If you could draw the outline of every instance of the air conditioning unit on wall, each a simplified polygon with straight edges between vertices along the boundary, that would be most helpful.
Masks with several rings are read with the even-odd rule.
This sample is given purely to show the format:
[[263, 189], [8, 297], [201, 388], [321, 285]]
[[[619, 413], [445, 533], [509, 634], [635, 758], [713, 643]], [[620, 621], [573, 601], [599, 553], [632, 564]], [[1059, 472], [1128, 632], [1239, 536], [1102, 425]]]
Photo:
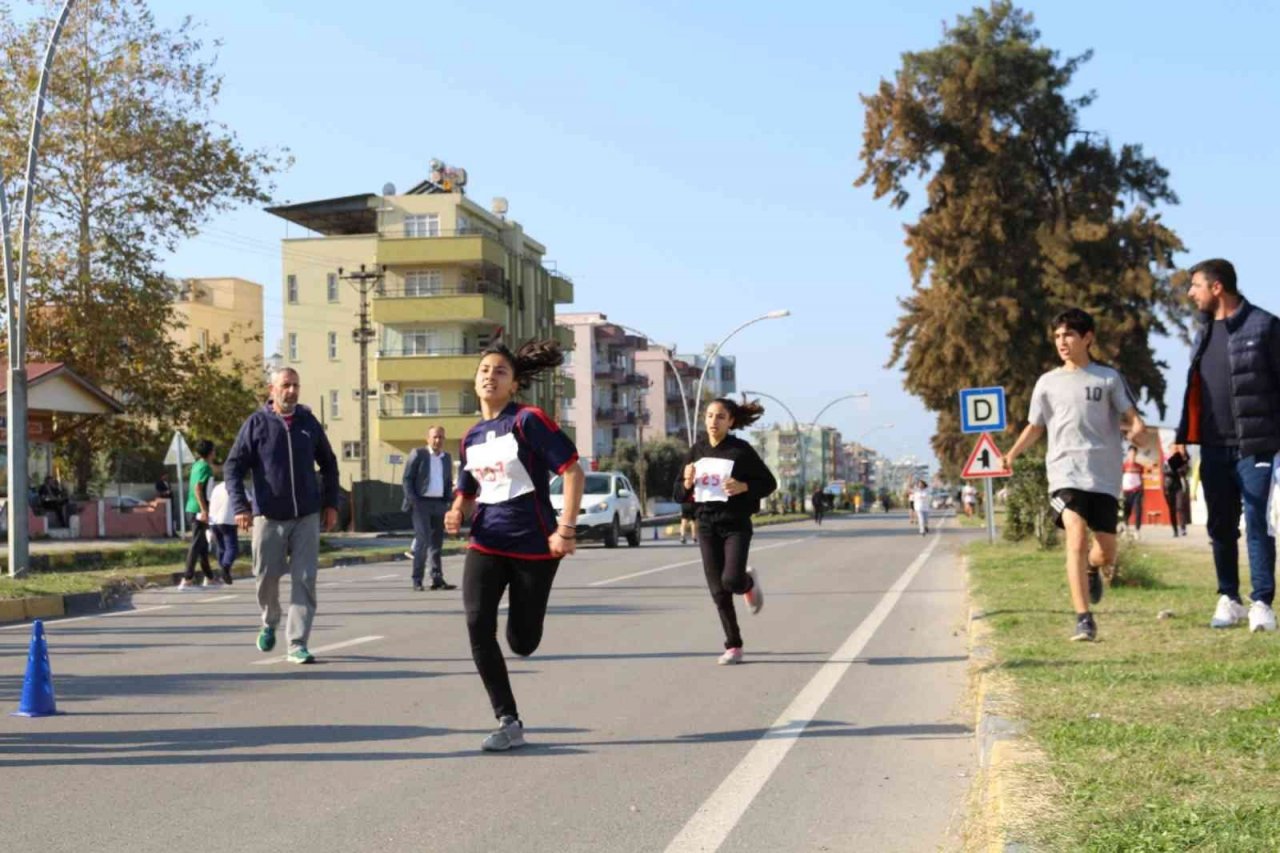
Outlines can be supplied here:
[[398, 382], [389, 382], [381, 382], [381, 393], [388, 395], [397, 395], [399, 392], [399, 386]]

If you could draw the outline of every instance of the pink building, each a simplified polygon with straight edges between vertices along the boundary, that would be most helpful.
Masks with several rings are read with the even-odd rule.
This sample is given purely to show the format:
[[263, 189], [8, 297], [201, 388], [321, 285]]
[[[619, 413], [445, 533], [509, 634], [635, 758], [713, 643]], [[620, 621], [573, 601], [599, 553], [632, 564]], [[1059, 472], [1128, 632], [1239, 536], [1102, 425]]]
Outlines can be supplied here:
[[574, 397], [564, 397], [562, 420], [574, 426], [578, 449], [585, 465], [613, 453], [614, 443], [621, 440], [643, 443], [654, 437], [647, 428], [650, 421], [645, 398], [649, 379], [638, 370], [636, 355], [649, 347], [647, 339], [627, 332], [621, 326], [608, 322], [606, 315], [596, 312], [557, 314], [557, 325], [570, 329], [574, 337], [574, 350], [567, 354], [562, 370], [574, 381]]

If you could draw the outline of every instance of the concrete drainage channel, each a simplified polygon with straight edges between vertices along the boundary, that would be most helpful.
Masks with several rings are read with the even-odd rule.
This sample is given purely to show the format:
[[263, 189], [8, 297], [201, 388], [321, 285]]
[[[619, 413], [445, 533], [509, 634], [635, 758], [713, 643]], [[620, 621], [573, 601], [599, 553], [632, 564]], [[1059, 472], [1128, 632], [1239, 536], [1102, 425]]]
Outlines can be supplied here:
[[[1027, 758], [1024, 723], [995, 712], [1009, 691], [991, 673], [996, 660], [990, 641], [991, 629], [982, 610], [970, 605], [968, 625], [969, 649], [974, 680], [976, 716], [975, 729], [979, 769], [975, 834], [986, 841], [980, 846], [994, 853], [1029, 853], [1031, 846], [1010, 837], [1012, 789], [1016, 782], [1016, 770]], [[966, 588], [971, 589], [968, 560], [962, 557]]]

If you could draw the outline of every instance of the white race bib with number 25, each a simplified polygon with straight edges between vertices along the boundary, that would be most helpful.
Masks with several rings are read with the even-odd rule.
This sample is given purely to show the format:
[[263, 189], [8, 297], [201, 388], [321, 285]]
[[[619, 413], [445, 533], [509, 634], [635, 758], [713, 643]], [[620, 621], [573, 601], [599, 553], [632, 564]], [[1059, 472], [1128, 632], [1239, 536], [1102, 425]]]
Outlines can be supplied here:
[[732, 459], [708, 458], [701, 458], [694, 463], [695, 471], [694, 500], [701, 503], [712, 502], [725, 502], [730, 497], [725, 490], [724, 483], [730, 476], [734, 463]]
[[500, 437], [494, 437], [484, 443], [468, 446], [466, 468], [478, 482], [480, 489], [477, 501], [483, 504], [499, 504], [533, 491], [534, 487], [530, 475], [518, 457], [518, 445], [514, 434], [509, 433]]

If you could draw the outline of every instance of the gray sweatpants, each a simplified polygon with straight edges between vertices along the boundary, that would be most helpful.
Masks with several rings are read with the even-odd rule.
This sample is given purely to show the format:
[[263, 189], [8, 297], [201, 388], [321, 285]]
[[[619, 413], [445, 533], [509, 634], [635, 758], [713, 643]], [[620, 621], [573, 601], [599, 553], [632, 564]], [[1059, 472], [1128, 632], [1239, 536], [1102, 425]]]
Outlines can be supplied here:
[[291, 578], [291, 591], [286, 635], [291, 649], [307, 645], [316, 608], [316, 581], [319, 546], [319, 512], [291, 520], [273, 520], [255, 515], [252, 532], [253, 564], [258, 603], [262, 611], [262, 622], [265, 627], [277, 628], [282, 615], [279, 600], [279, 580], [287, 571]]

